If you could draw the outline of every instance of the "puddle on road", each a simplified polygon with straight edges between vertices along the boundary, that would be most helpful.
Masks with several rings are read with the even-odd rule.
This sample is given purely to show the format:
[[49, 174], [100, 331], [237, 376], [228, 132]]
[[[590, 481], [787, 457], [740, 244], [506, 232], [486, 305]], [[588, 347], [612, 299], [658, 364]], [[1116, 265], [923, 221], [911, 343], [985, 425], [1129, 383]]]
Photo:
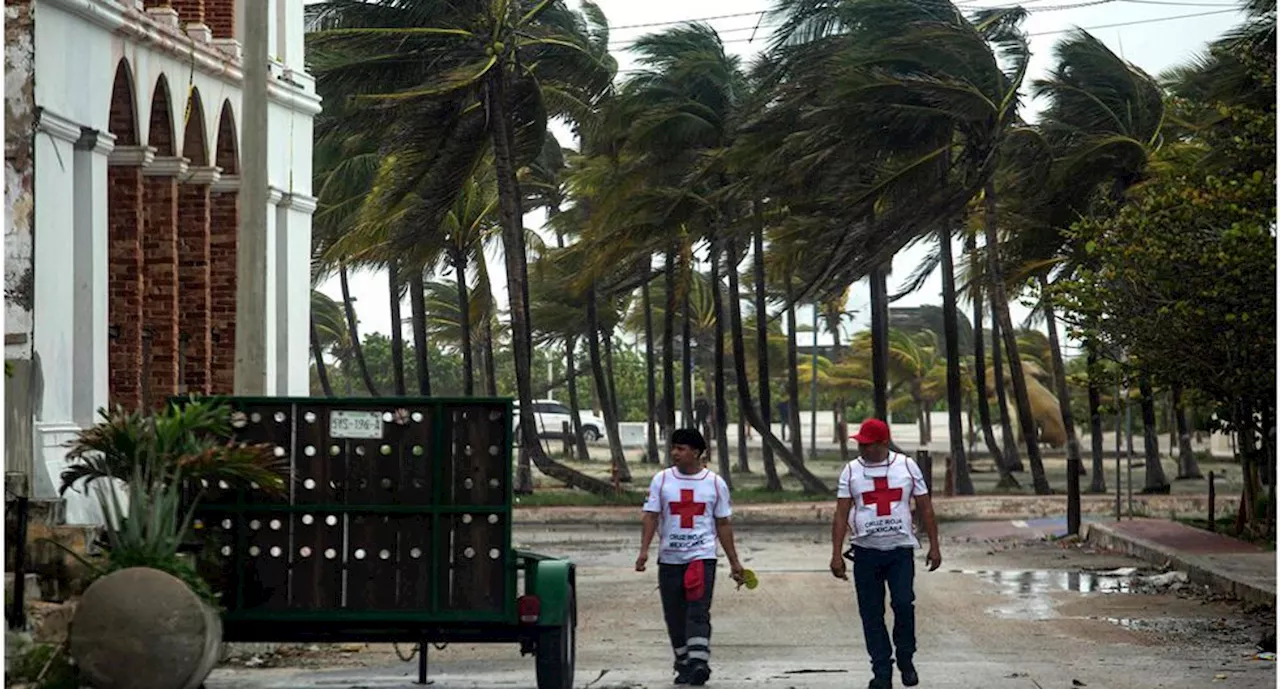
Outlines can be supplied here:
[[972, 575], [999, 587], [1001, 593], [1015, 600], [986, 609], [988, 614], [1008, 619], [1042, 620], [1056, 617], [1055, 604], [1050, 594], [1067, 592], [1112, 594], [1137, 592], [1134, 577], [1136, 573], [1126, 572], [1122, 574], [1055, 570], [951, 570], [955, 572]]

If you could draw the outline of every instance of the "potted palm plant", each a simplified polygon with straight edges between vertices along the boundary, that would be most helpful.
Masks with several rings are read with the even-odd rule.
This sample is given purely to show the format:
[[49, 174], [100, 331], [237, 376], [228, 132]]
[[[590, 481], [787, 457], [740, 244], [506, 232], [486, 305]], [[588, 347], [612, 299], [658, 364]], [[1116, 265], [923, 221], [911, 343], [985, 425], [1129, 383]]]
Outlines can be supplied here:
[[92, 569], [92, 581], [76, 609], [69, 636], [69, 652], [85, 681], [98, 689], [135, 686], [136, 666], [148, 668], [148, 686], [164, 689], [195, 689], [203, 682], [221, 654], [221, 624], [217, 605], [218, 595], [198, 573], [192, 558], [183, 551], [204, 486], [219, 482], [278, 493], [286, 489], [281, 466], [270, 445], [232, 442], [232, 410], [220, 402], [195, 399], [152, 412], [101, 411], [102, 421], [73, 440], [68, 457], [72, 463], [62, 474], [62, 490], [95, 490], [105, 517], [102, 557], [82, 561]]

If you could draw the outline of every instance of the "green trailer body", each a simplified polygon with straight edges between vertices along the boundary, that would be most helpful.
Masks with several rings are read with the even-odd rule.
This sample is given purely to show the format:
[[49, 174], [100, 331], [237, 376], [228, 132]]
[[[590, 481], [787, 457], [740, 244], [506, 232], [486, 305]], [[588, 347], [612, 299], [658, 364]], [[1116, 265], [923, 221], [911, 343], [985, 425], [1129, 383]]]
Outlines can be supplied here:
[[575, 571], [573, 563], [512, 548], [512, 400], [503, 398], [389, 398], [221, 397], [233, 410], [233, 440], [271, 444], [286, 473], [287, 495], [274, 496], [224, 483], [203, 486], [195, 523], [198, 570], [222, 594], [224, 640], [247, 642], [513, 642], [537, 657], [538, 687], [571, 687], [576, 621]]

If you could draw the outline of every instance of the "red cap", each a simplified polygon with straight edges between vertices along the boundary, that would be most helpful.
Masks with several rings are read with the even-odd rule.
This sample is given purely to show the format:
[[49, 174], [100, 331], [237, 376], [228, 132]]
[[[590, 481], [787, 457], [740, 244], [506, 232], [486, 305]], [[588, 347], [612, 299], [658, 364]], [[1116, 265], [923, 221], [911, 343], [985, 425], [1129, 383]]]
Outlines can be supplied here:
[[890, 437], [888, 425], [885, 422], [877, 418], [869, 418], [863, 422], [857, 434], [850, 437], [860, 444], [874, 444], [888, 441]]

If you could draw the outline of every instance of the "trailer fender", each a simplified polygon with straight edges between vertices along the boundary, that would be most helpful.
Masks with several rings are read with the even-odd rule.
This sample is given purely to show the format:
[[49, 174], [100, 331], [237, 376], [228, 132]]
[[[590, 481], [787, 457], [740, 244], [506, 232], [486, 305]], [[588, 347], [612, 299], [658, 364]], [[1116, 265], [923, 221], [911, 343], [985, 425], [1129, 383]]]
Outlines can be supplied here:
[[542, 560], [537, 563], [530, 593], [537, 596], [540, 602], [539, 626], [557, 626], [563, 623], [569, 606], [574, 604], [572, 592], [576, 582], [576, 570], [573, 563], [565, 560]]

